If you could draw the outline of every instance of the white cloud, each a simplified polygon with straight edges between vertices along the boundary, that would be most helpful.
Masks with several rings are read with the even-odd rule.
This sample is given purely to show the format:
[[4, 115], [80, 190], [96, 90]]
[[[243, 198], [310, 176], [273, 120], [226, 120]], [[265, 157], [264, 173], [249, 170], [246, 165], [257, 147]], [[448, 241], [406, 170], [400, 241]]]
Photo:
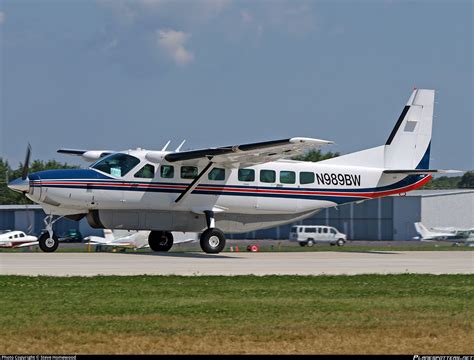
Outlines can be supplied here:
[[157, 41], [159, 46], [165, 51], [168, 56], [172, 58], [175, 63], [179, 65], [186, 65], [194, 60], [194, 54], [184, 48], [185, 44], [191, 35], [187, 33], [181, 31], [177, 31], [170, 29], [165, 30], [157, 30], [156, 33], [158, 38]]
[[5, 13], [0, 11], [0, 25], [2, 25], [5, 21]]

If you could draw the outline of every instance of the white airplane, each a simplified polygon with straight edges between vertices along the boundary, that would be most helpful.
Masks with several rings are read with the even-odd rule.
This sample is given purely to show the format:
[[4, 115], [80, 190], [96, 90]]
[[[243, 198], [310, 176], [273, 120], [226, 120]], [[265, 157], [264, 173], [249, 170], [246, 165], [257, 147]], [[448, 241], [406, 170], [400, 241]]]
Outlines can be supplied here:
[[58, 242], [52, 226], [62, 216], [77, 220], [86, 217], [90, 225], [97, 228], [136, 230], [150, 230], [148, 241], [153, 251], [167, 251], [173, 242], [172, 231], [201, 233], [200, 244], [203, 251], [209, 253], [220, 253], [225, 247], [225, 233], [246, 232], [293, 222], [308, 217], [324, 208], [396, 194], [402, 194], [421, 187], [431, 179], [431, 174], [444, 171], [429, 169], [429, 163], [435, 90], [414, 89], [408, 101], [384, 145], [315, 163], [290, 160], [286, 160], [309, 149], [333, 143], [325, 140], [302, 137], [180, 152], [181, 145], [174, 151], [166, 151], [168, 144], [160, 151], [139, 149], [114, 152], [108, 151], [60, 149], [59, 153], [81, 156], [86, 161], [96, 161], [88, 169], [52, 170], [28, 174], [31, 147], [28, 148], [22, 177], [9, 183], [9, 188], [24, 193], [28, 198], [41, 205], [48, 216], [45, 218], [46, 230], [39, 239], [41, 250], [48, 252], [56, 250]]
[[456, 243], [466, 243], [474, 242], [474, 230], [470, 229], [440, 228], [435, 228], [429, 229], [420, 222], [416, 222], [414, 225], [416, 230], [419, 235], [418, 239], [422, 241], [448, 241]]
[[[133, 249], [135, 250], [149, 247], [148, 238], [151, 231], [139, 231], [117, 230], [104, 229], [104, 237], [96, 236], [87, 236], [84, 240], [93, 245], [107, 246], [124, 249]], [[172, 245], [175, 244], [185, 243], [195, 241], [194, 234], [185, 234], [173, 233], [173, 243], [168, 242], [167, 245], [171, 249]]]
[[25, 234], [23, 231], [6, 231], [0, 234], [0, 248], [17, 248], [33, 246], [38, 245], [38, 239], [37, 237]]
[[88, 243], [94, 245], [107, 246], [117, 248], [121, 248], [125, 249], [127, 248], [136, 250], [137, 249], [148, 247], [148, 239], [149, 231], [138, 231], [116, 230], [104, 229], [104, 237], [96, 236], [89, 236], [83, 239]]

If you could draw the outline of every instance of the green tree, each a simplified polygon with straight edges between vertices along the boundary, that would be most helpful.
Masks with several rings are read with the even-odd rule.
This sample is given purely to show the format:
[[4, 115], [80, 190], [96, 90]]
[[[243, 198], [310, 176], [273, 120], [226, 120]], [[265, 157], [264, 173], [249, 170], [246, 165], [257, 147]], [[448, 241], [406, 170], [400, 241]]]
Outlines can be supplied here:
[[[23, 164], [19, 164], [18, 168], [13, 170], [5, 159], [0, 158], [0, 205], [23, 204], [31, 204], [32, 202], [22, 194], [11, 190], [7, 186], [8, 182], [22, 176]], [[29, 173], [31, 173], [45, 170], [62, 169], [71, 169], [78, 168], [78, 166], [70, 165], [66, 163], [61, 163], [54, 160], [50, 160], [46, 162], [39, 160], [34, 160], [30, 165]]]
[[459, 187], [461, 188], [465, 188], [474, 189], [474, 171], [467, 171], [462, 177], [459, 183]]
[[334, 152], [336, 153], [330, 152], [322, 153], [321, 150], [311, 150], [302, 155], [296, 156], [292, 158], [293, 160], [304, 161], [316, 162], [328, 159], [341, 155], [337, 152]]

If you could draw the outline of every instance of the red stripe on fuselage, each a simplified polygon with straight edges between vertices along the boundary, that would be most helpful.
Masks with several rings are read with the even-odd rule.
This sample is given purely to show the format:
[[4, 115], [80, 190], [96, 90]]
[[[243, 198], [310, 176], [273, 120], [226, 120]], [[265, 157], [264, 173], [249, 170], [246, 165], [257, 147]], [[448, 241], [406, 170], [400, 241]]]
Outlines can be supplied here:
[[[238, 188], [229, 188], [220, 186], [198, 185], [195, 190], [207, 191], [234, 192], [246, 193], [267, 194], [305, 195], [341, 196], [359, 197], [366, 198], [374, 198], [412, 191], [422, 186], [431, 180], [432, 176], [429, 175], [415, 183], [396, 189], [384, 191], [361, 192], [341, 191], [312, 191], [298, 190], [278, 189]], [[42, 186], [54, 185], [79, 186], [98, 187], [102, 186], [135, 188], [146, 189], [171, 189], [182, 190], [186, 189], [188, 185], [182, 185], [178, 184], [174, 185], [156, 184], [119, 183], [115, 182], [98, 182], [64, 181], [45, 181], [41, 182]]]

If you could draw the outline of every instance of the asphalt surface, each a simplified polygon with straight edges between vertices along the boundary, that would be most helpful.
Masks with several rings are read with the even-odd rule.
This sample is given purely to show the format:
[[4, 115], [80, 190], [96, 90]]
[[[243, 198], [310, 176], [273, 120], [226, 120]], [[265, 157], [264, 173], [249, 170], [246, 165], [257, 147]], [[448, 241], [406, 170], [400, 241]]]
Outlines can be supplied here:
[[4, 252], [0, 253], [0, 274], [7, 275], [93, 276], [98, 275], [249, 275], [300, 275], [345, 274], [349, 275], [362, 274], [388, 274], [411, 273], [440, 274], [474, 274], [474, 252], [468, 251], [365, 251], [353, 252], [295, 252], [255, 253], [247, 252], [212, 254], [188, 252], [152, 253], [64, 253]]

